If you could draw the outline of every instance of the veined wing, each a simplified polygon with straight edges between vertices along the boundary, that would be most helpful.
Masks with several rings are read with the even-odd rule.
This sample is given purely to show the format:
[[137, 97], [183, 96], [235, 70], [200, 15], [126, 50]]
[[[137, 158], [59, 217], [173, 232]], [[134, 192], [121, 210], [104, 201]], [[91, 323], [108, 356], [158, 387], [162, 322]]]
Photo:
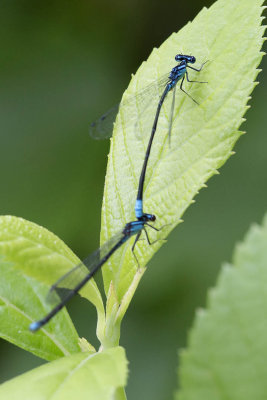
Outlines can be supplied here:
[[75, 294], [80, 290], [83, 285], [80, 286], [84, 280], [84, 284], [87, 282], [86, 279], [90, 280], [93, 275], [100, 269], [103, 264], [103, 258], [108, 257], [105, 261], [109, 258], [108, 256], [111, 251], [116, 245], [124, 242], [125, 235], [122, 230], [121, 230], [105, 243], [101, 247], [91, 254], [69, 271], [60, 278], [52, 285], [50, 289], [47, 297], [47, 301], [55, 305], [63, 302], [70, 297], [72, 292]]
[[142, 114], [153, 100], [156, 104], [162, 94], [162, 92], [168, 81], [169, 73], [160, 78], [160, 79], [150, 84], [136, 94], [128, 97], [123, 100], [118, 104], [109, 110], [98, 119], [90, 125], [89, 130], [90, 136], [95, 139], [106, 139], [112, 136], [113, 128], [114, 123], [119, 110], [125, 109], [126, 113], [135, 115], [138, 108], [138, 115], [142, 115]]

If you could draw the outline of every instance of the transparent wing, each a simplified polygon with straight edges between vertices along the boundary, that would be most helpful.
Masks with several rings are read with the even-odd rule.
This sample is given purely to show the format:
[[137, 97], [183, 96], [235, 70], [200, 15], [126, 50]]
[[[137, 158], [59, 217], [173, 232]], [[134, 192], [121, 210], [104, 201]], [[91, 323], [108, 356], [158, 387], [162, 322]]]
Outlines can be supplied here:
[[97, 140], [102, 139], [106, 139], [112, 136], [114, 121], [115, 123], [116, 116], [119, 110], [120, 104], [117, 104], [117, 105], [113, 107], [104, 114], [98, 119], [90, 125], [89, 129], [89, 133], [92, 138]]
[[124, 100], [112, 108], [104, 114], [97, 120], [90, 125], [89, 129], [89, 133], [92, 138], [97, 139], [106, 139], [112, 136], [113, 129], [113, 125], [115, 121], [118, 111], [124, 109], [128, 114], [132, 111], [134, 116], [136, 113], [136, 109], [138, 109], [138, 115], [141, 116], [151, 102], [152, 100], [157, 102], [162, 93], [163, 89], [168, 82], [169, 78], [169, 73], [147, 86], [135, 95], [129, 97]]
[[122, 244], [124, 242], [122, 240], [125, 236], [122, 229], [102, 246], [97, 250], [84, 259], [84, 260], [69, 271], [56, 281], [51, 287], [48, 293], [47, 297], [47, 301], [52, 304], [55, 305], [65, 301], [69, 297], [71, 293], [75, 294], [77, 292], [77, 288], [84, 279], [89, 275], [96, 272], [102, 266], [101, 261], [106, 257], [113, 247], [121, 241]]

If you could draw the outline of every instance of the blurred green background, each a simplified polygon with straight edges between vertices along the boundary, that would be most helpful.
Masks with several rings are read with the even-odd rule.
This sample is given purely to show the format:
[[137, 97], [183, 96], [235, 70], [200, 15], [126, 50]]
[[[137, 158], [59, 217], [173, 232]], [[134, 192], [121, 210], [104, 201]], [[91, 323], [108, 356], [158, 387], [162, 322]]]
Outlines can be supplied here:
[[[20, 216], [43, 226], [55, 233], [67, 243], [80, 258], [85, 256], [99, 245], [100, 219], [103, 189], [109, 142], [94, 142], [88, 136], [88, 124], [119, 100], [130, 79], [130, 74], [136, 71], [141, 62], [174, 31], [178, 31], [188, 20], [192, 20], [201, 9], [212, 4], [211, 0], [149, 1], [81, 1], [75, 2], [59, 0], [40, 2], [25, 0], [1, 0], [0, 24], [1, 74], [0, 80], [1, 146], [0, 169], [1, 178], [0, 213]], [[222, 262], [230, 260], [235, 243], [241, 240], [252, 222], [260, 222], [267, 208], [266, 161], [267, 135], [266, 91], [267, 71], [258, 76], [261, 83], [254, 91], [247, 122], [242, 127], [248, 133], [240, 139], [235, 149], [237, 153], [208, 184], [208, 188], [198, 195], [196, 204], [187, 211], [184, 217], [185, 222], [173, 232], [168, 241], [152, 260], [131, 304], [122, 326], [121, 344], [126, 348], [130, 371], [127, 392], [129, 399], [169, 399], [176, 387], [177, 349], [185, 346], [187, 334], [193, 320], [196, 309], [205, 305], [207, 289], [214, 285]], [[43, 363], [34, 356], [1, 340], [0, 377], [2, 382]], [[95, 310], [85, 301], [78, 298], [70, 305], [70, 312], [78, 327], [78, 333], [97, 346], [95, 335]]]

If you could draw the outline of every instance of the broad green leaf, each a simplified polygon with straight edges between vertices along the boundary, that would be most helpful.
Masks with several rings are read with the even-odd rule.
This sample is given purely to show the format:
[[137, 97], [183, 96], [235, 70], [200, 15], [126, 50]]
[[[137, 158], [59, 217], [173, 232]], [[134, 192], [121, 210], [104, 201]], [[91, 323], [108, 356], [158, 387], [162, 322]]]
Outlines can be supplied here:
[[118, 347], [98, 353], [89, 353], [91, 352], [77, 354], [57, 360], [42, 366], [9, 381], [0, 386], [0, 398], [7, 400], [21, 399], [22, 392], [24, 399], [39, 400], [71, 400], [75, 399], [84, 400], [108, 400], [123, 399], [124, 397], [118, 394], [126, 384], [127, 374], [127, 363], [124, 350], [120, 347]]
[[225, 265], [219, 277], [217, 285], [209, 294], [207, 309], [199, 312], [196, 318], [195, 325], [190, 334], [188, 349], [181, 354], [180, 377], [180, 383], [181, 389], [177, 396], [177, 400], [222, 400], [226, 399], [239, 400], [264, 400], [267, 396], [267, 334], [267, 238], [267, 214], [262, 227], [253, 226], [242, 244], [238, 245], [234, 253], [233, 265]]
[[[209, 60], [200, 73], [188, 69], [190, 80], [208, 81], [208, 84], [185, 83], [185, 89], [200, 103], [199, 107], [187, 96], [177, 88], [171, 142], [169, 147], [168, 136], [171, 96], [164, 102], [148, 165], [144, 190], [144, 211], [155, 214], [157, 218], [154, 226], [164, 228], [157, 234], [150, 228], [149, 233], [151, 240], [166, 238], [169, 233], [181, 220], [183, 214], [205, 183], [230, 156], [234, 145], [241, 133], [238, 129], [243, 120], [250, 94], [255, 86], [255, 79], [258, 73], [257, 67], [263, 55], [260, 51], [263, 41], [262, 37], [264, 29], [261, 25], [262, 0], [219, 0], [208, 9], [204, 8], [195, 19], [178, 32], [170, 36], [159, 49], [154, 49], [146, 62], [143, 63], [132, 79], [124, 97], [132, 96], [152, 82], [168, 72], [176, 65], [174, 58], [177, 53], [191, 54], [196, 57], [196, 67]], [[126, 223], [135, 219], [134, 208], [139, 177], [159, 97], [155, 96], [143, 115], [139, 113], [141, 99], [137, 98], [135, 108], [124, 109], [118, 114], [112, 138], [107, 170], [103, 203], [101, 241], [104, 242]], [[133, 237], [109, 260], [108, 264], [103, 270], [106, 294], [112, 280], [118, 304], [120, 304], [117, 321], [121, 319], [149, 260], [162, 243], [161, 240], [150, 247], [146, 240], [139, 241], [135, 252], [142, 268], [139, 268], [131, 252]], [[136, 121], [139, 117], [139, 123], [136, 127]], [[127, 132], [124, 128], [127, 120]]]
[[0, 262], [1, 279], [0, 282], [0, 336], [4, 339], [47, 360], [52, 360], [81, 351], [78, 344], [79, 337], [65, 309], [41, 331], [35, 334], [29, 332], [29, 325], [33, 320], [38, 318], [45, 313], [49, 311], [49, 306], [43, 303], [43, 299], [47, 293], [49, 286], [39, 282], [34, 279], [27, 276], [22, 272], [14, 268], [11, 263], [5, 262], [1, 257]]
[[[74, 327], [67, 329], [63, 326], [70, 326], [70, 322], [65, 311], [64, 313], [65, 323], [60, 322], [63, 317], [59, 315], [39, 332], [32, 335], [28, 330], [28, 324], [34, 320], [42, 318], [52, 307], [46, 303], [46, 298], [50, 285], [70, 269], [80, 262], [79, 260], [61, 240], [49, 231], [35, 224], [16, 217], [2, 216], [0, 220], [0, 254], [12, 267], [16, 273], [7, 275], [6, 282], [11, 298], [16, 292], [16, 300], [25, 304], [26, 318], [23, 322], [24, 334], [30, 339], [21, 346], [36, 353], [36, 345], [40, 345], [38, 354], [51, 354], [47, 359], [53, 359], [59, 356], [58, 350], [53, 354], [50, 343], [51, 333], [54, 341], [63, 341], [64, 345], [77, 349], [77, 334], [74, 334]], [[104, 313], [102, 299], [96, 283], [92, 280], [80, 293], [92, 302], [97, 307], [99, 327], [104, 324]], [[1, 319], [1, 327], [8, 327], [8, 333], [0, 328], [4, 337], [16, 344], [21, 345], [20, 339], [15, 337], [18, 327], [18, 321], [14, 313], [5, 313], [6, 320]], [[31, 288], [30, 294], [21, 283], [21, 276], [28, 282]], [[35, 343], [34, 349], [31, 345], [27, 347], [32, 339]], [[5, 297], [9, 302], [9, 296], [6, 290]], [[73, 331], [71, 336], [69, 329]]]

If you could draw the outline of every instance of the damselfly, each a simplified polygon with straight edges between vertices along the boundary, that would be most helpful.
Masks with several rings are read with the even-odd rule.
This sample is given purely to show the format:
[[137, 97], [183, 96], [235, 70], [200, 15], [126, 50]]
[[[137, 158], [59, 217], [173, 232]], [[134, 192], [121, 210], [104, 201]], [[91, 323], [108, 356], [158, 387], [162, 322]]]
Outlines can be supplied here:
[[[146, 171], [152, 145], [156, 130], [161, 109], [165, 99], [170, 91], [173, 90], [173, 94], [170, 115], [168, 133], [170, 139], [175, 102], [176, 85], [180, 80], [180, 89], [187, 95], [197, 104], [199, 103], [183, 89], [185, 77], [188, 82], [195, 83], [207, 83], [207, 82], [191, 80], [189, 78], [187, 68], [200, 72], [207, 61], [203, 63], [199, 69], [193, 67], [188, 64], [194, 64], [196, 61], [196, 57], [189, 55], [177, 54], [174, 59], [179, 63], [171, 71], [171, 72], [157, 81], [151, 84], [136, 95], [124, 100], [118, 105], [103, 115], [95, 122], [90, 125], [90, 133], [93, 138], [102, 139], [112, 136], [113, 124], [119, 110], [128, 109], [128, 114], [130, 108], [135, 108], [136, 104], [140, 103], [139, 112], [141, 116], [153, 97], [157, 96], [163, 90], [157, 106], [156, 112], [153, 123], [152, 129], [145, 156], [139, 180], [138, 191], [135, 206], [135, 214], [137, 219], [142, 218], [145, 214], [143, 212], [143, 193]], [[127, 133], [127, 120], [126, 122], [125, 130]]]

